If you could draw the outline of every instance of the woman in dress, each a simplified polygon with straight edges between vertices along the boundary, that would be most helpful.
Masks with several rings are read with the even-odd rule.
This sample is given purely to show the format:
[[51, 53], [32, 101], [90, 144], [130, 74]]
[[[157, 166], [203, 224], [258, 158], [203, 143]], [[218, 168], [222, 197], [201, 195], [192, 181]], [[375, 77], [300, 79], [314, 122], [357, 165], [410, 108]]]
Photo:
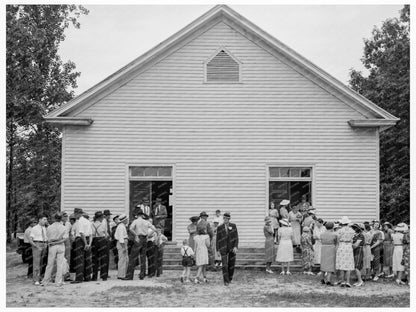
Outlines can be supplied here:
[[403, 257], [402, 264], [403, 262], [404, 269], [403, 273], [405, 274], [407, 281], [407, 282], [410, 287], [410, 234], [409, 229], [404, 233], [403, 244]]
[[339, 243], [336, 255], [336, 269], [340, 271], [340, 275], [341, 287], [346, 287], [351, 288], [350, 279], [350, 273], [354, 268], [354, 258], [352, 244], [352, 240], [355, 233], [348, 225], [350, 222], [349, 217], [343, 216], [339, 223], [341, 227], [337, 232], [338, 238], [338, 243]]
[[320, 283], [332, 286], [335, 285], [331, 281], [331, 275], [336, 272], [335, 268], [336, 262], [336, 257], [337, 235], [334, 231], [334, 223], [330, 222], [326, 222], [325, 227], [326, 231], [322, 233], [320, 237], [321, 241], [321, 257], [320, 270], [322, 273], [326, 272], [326, 279], [325, 281], [325, 274]]
[[373, 258], [373, 264], [372, 262], [374, 276], [373, 281], [377, 281], [382, 274], [382, 263], [381, 258], [383, 250], [383, 234], [380, 230], [380, 223], [376, 220], [373, 225], [373, 235], [370, 247], [372, 252]]
[[363, 234], [364, 238], [363, 257], [363, 268], [361, 274], [362, 272], [362, 280], [364, 281], [370, 278], [371, 264], [371, 248], [370, 248], [372, 237], [371, 228], [369, 224], [370, 223], [364, 223], [364, 229]]
[[321, 261], [321, 236], [326, 230], [325, 226], [323, 226], [323, 220], [321, 219], [317, 219], [313, 231], [313, 238], [315, 242], [314, 245], [314, 264], [320, 265]]
[[206, 227], [203, 225], [197, 228], [197, 234], [194, 238], [195, 246], [195, 256], [197, 269], [198, 269], [195, 281], [196, 285], [202, 281], [206, 283], [208, 282], [206, 275], [206, 267], [209, 262], [208, 249], [210, 246], [210, 239], [208, 233], [207, 235]]
[[391, 235], [393, 240], [394, 246], [392, 263], [393, 267], [393, 271], [396, 277], [396, 284], [400, 285], [404, 284], [402, 281], [402, 274], [404, 270], [404, 265], [402, 264], [403, 256], [403, 244], [404, 234], [407, 230], [407, 225], [404, 223], [400, 223], [395, 227], [395, 232]]
[[[287, 275], [291, 275], [290, 270], [290, 262], [294, 260], [293, 253], [293, 247], [292, 243], [293, 239], [293, 232], [291, 228], [287, 219], [283, 219], [279, 221], [282, 226], [278, 230], [278, 246], [276, 258], [276, 261], [281, 263], [282, 270], [280, 274], [282, 275], [286, 274]], [[287, 266], [287, 270], [285, 274], [284, 267], [285, 263]]]
[[279, 212], [281, 220], [282, 219], [287, 219], [289, 218], [288, 207], [290, 203], [290, 201], [288, 200], [282, 200], [280, 203], [280, 207]]
[[364, 241], [364, 236], [362, 232], [364, 228], [364, 225], [358, 224], [354, 224], [350, 227], [355, 231], [355, 234], [353, 238], [353, 242], [352, 246], [353, 248], [354, 262], [355, 272], [358, 280], [354, 285], [354, 286], [361, 287], [364, 283], [361, 277], [361, 271], [363, 267], [363, 253]]
[[272, 274], [273, 272], [271, 269], [271, 265], [273, 261], [274, 251], [274, 230], [272, 225], [272, 221], [270, 217], [265, 217], [264, 235], [265, 237], [265, 256], [266, 268], [266, 272]]
[[302, 259], [303, 265], [303, 274], [311, 275], [315, 275], [312, 271], [312, 267], [314, 262], [314, 253], [311, 235], [310, 230], [310, 228], [305, 226], [304, 228], [303, 226], [303, 232], [301, 238]]
[[189, 240], [188, 238], [189, 248], [190, 246], [192, 250], [195, 250], [195, 247], [194, 238], [197, 233], [197, 223], [199, 219], [199, 216], [194, 216], [190, 218], [190, 220], [192, 223], [188, 225], [187, 229], [189, 234]]
[[290, 211], [288, 215], [289, 217], [289, 221], [293, 231], [293, 246], [297, 248], [299, 248], [301, 243], [301, 230], [300, 223], [302, 220], [302, 216], [299, 212], [299, 208], [298, 206], [294, 206], [292, 210]]
[[276, 208], [274, 203], [272, 201], [270, 204], [269, 215], [270, 219], [271, 217], [271, 224], [273, 228], [274, 232], [273, 237], [274, 235], [274, 241], [276, 241], [277, 231], [279, 227], [279, 221], [278, 223], [279, 214], [278, 210]]
[[394, 275], [392, 271], [392, 265], [393, 249], [394, 247], [391, 235], [395, 232], [393, 230], [392, 228], [392, 224], [386, 221], [383, 225], [384, 240], [383, 243], [383, 271], [385, 275], [386, 273], [386, 278], [390, 278], [394, 277]]

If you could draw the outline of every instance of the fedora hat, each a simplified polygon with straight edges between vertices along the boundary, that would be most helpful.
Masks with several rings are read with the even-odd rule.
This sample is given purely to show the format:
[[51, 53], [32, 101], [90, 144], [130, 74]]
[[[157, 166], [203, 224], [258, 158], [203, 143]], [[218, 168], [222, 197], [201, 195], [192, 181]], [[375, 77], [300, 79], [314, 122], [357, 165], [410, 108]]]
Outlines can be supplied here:
[[125, 214], [121, 214], [119, 217], [119, 221], [122, 222], [128, 219], [127, 215]]
[[289, 225], [288, 219], [282, 219], [278, 221], [280, 222], [280, 223], [286, 226], [290, 226]]
[[340, 225], [346, 225], [351, 223], [350, 219], [346, 216], [344, 216], [338, 221]]
[[284, 199], [286, 200], [282, 200], [280, 203], [280, 205], [285, 206], [285, 205], [289, 205], [290, 204], [290, 200]]
[[74, 208], [74, 212], [75, 216], [77, 214], [83, 214], [84, 213], [82, 209], [80, 208]]
[[231, 218], [230, 212], [225, 212], [223, 215], [223, 217]]
[[395, 231], [402, 232], [406, 232], [408, 231], [408, 227], [407, 224], [403, 223], [399, 223], [395, 228]]
[[209, 215], [204, 211], [200, 213], [200, 217], [206, 216], [204, 217], [209, 217]]
[[103, 213], [104, 216], [108, 216], [112, 215], [110, 211], [111, 210], [104, 210]]
[[97, 219], [104, 216], [103, 212], [99, 211], [98, 211], [96, 212], [95, 213], [94, 218]]

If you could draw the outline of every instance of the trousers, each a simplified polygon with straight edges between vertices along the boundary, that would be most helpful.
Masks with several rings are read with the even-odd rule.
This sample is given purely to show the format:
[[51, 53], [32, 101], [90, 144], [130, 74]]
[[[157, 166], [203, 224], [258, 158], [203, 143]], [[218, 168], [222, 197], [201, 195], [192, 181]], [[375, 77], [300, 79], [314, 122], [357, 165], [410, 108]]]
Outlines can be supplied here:
[[[75, 241], [74, 254], [74, 260], [75, 280], [78, 281], [85, 281], [83, 280], [89, 281], [91, 278], [92, 269], [91, 252], [90, 250], [85, 250], [85, 246], [84, 242], [81, 237], [76, 237]], [[88, 243], [88, 237], [87, 240]]]
[[128, 254], [127, 243], [123, 248], [119, 241], [117, 241], [118, 261], [118, 268], [117, 266], [118, 272], [118, 278], [125, 278], [126, 276], [128, 264]]
[[139, 236], [139, 241], [134, 241], [130, 254], [128, 262], [128, 267], [126, 275], [127, 280], [128, 279], [133, 279], [134, 271], [136, 264], [137, 259], [139, 258], [140, 262], [140, 271], [139, 278], [143, 279], [146, 273], [146, 258], [147, 240], [146, 236]]
[[155, 246], [155, 251], [156, 251], [155, 255], [156, 261], [156, 276], [160, 276], [163, 272], [163, 247], [159, 246]]
[[94, 237], [92, 241], [92, 246], [91, 250], [92, 254], [92, 279], [97, 279], [98, 275], [98, 271], [100, 271], [100, 278], [104, 279], [108, 279], [109, 262], [108, 261], [109, 257], [108, 240], [104, 237]]
[[157, 248], [152, 241], [148, 241], [147, 244], [147, 248], [146, 252], [148, 269], [148, 276], [154, 276], [156, 271], [156, 253], [155, 248]]
[[47, 262], [47, 244], [45, 243], [41, 243], [37, 242], [34, 244], [38, 247], [32, 247], [33, 263], [33, 281], [36, 282], [40, 282], [42, 273], [45, 271]]
[[231, 251], [229, 251], [229, 252], [225, 254], [221, 254], [222, 262], [222, 270], [224, 283], [228, 283], [232, 281], [234, 273], [236, 257], [235, 253]]
[[42, 283], [49, 283], [51, 278], [52, 272], [56, 261], [56, 269], [57, 267], [55, 278], [55, 282], [56, 284], [60, 284], [62, 283], [63, 275], [63, 269], [65, 250], [65, 245], [63, 242], [62, 244], [52, 245], [54, 246], [49, 246], [48, 255], [48, 259], [45, 274]]

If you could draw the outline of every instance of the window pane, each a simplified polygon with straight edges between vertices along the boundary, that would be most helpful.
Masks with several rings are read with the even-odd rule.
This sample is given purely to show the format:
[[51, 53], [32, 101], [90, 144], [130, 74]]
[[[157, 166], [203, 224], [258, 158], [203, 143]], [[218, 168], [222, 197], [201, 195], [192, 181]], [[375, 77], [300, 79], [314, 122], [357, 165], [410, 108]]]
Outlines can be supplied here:
[[158, 176], [170, 176], [172, 175], [171, 173], [171, 169], [173, 168], [169, 167], [160, 167], [158, 170]]
[[300, 177], [300, 171], [302, 171], [298, 168], [291, 168], [290, 171], [290, 177]]
[[157, 167], [146, 167], [145, 170], [145, 176], [157, 176]]
[[301, 177], [310, 177], [310, 168], [302, 168], [301, 173]]
[[131, 167], [130, 170], [130, 175], [133, 176], [144, 176], [144, 171], [145, 167]]
[[279, 177], [279, 168], [277, 167], [271, 167], [270, 169], [269, 167], [270, 177]]
[[289, 168], [284, 167], [280, 168], [280, 177], [289, 177], [290, 168]]

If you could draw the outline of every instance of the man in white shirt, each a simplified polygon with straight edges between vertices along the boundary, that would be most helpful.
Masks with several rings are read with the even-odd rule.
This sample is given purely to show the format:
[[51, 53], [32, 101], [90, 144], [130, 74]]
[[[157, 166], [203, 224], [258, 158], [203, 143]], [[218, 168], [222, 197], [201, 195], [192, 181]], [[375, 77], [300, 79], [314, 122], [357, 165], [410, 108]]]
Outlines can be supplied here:
[[38, 224], [32, 228], [30, 234], [29, 241], [32, 246], [33, 262], [33, 280], [36, 286], [40, 285], [42, 266], [44, 266], [44, 260], [47, 256], [47, 236], [46, 229], [45, 225], [47, 221], [47, 216], [44, 214], [40, 214], [38, 220]]
[[135, 264], [139, 256], [140, 259], [140, 272], [139, 279], [144, 279], [146, 271], [146, 259], [147, 239], [149, 228], [156, 232], [156, 228], [148, 221], [143, 219], [143, 211], [139, 210], [137, 219], [134, 220], [130, 226], [129, 230], [134, 237], [134, 241], [129, 258], [129, 263], [126, 275], [125, 280], [131, 280], [133, 279]]
[[33, 278], [33, 261], [32, 246], [30, 243], [30, 234], [33, 227], [37, 224], [37, 220], [36, 219], [32, 219], [24, 233], [24, 238], [23, 245], [24, 247], [23, 252], [25, 256], [25, 258], [28, 264], [28, 267], [27, 278]]
[[83, 216], [84, 214], [83, 210], [79, 208], [75, 208], [74, 213], [77, 219], [75, 230], [75, 248], [74, 252], [75, 260], [74, 258], [75, 272], [75, 280], [71, 283], [80, 283], [83, 281], [90, 281], [92, 272], [91, 253], [91, 245], [92, 241], [91, 236], [92, 231], [91, 226], [91, 222], [89, 221]]
[[148, 197], [143, 197], [142, 201], [143, 202], [135, 207], [138, 208], [142, 211], [142, 212], [144, 216], [145, 220], [146, 219], [150, 217], [152, 212], [150, 206], [149, 200]]
[[128, 220], [127, 215], [123, 214], [118, 217], [119, 222], [115, 231], [114, 238], [117, 242], [118, 260], [117, 264], [118, 272], [117, 279], [124, 279], [126, 276], [128, 261], [128, 236], [126, 226], [127, 222], [128, 224]]
[[[70, 262], [71, 250], [71, 245], [70, 234], [72, 226], [70, 222], [69, 221], [69, 216], [67, 212], [65, 211], [63, 212], [62, 213], [62, 223], [64, 226], [66, 230], [66, 235], [67, 239], [65, 241], [65, 258], [69, 266]], [[69, 271], [66, 276], [66, 280], [70, 279], [69, 278]]]
[[220, 210], [216, 210], [215, 215], [213, 218], [213, 219], [212, 223], [217, 222], [218, 222], [218, 226], [219, 225], [223, 224], [223, 217]]

